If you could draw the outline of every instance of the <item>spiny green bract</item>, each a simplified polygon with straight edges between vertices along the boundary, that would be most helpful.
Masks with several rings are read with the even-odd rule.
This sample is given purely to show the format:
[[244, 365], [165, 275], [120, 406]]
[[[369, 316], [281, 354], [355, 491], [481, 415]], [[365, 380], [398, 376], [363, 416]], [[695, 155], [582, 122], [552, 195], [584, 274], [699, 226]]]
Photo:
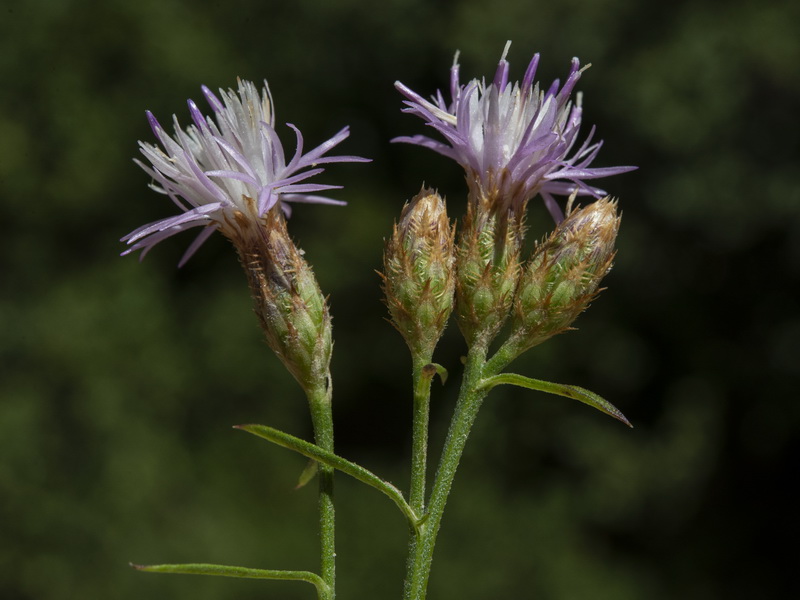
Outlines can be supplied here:
[[445, 202], [435, 191], [424, 188], [403, 208], [399, 222], [394, 226], [392, 237], [387, 241], [384, 256], [383, 288], [392, 323], [404, 338], [414, 354], [429, 357], [442, 334], [453, 307], [454, 275], [454, 253], [453, 249], [454, 229], [447, 216]]
[[514, 312], [512, 320], [512, 333], [507, 344], [516, 344], [519, 353], [567, 329], [596, 296], [600, 282], [611, 268], [620, 219], [617, 213], [616, 202], [604, 197], [584, 208], [576, 209], [542, 242], [538, 244], [530, 261], [524, 270], [514, 302]]

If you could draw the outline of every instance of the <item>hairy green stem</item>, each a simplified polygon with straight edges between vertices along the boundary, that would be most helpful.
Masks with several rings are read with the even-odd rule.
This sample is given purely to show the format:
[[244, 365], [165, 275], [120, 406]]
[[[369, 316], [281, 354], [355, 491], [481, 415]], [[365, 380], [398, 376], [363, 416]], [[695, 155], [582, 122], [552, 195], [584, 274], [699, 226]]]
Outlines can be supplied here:
[[[423, 515], [425, 508], [425, 495], [427, 472], [427, 458], [430, 390], [433, 375], [428, 367], [432, 356], [425, 357], [418, 355], [413, 355], [413, 373], [412, 378], [414, 386], [412, 434], [412, 446], [411, 475], [409, 499], [412, 509], [417, 515]], [[413, 570], [417, 553], [417, 548], [422, 530], [420, 527], [415, 527], [410, 531], [407, 568], [409, 575]]]
[[506, 341], [486, 363], [486, 372], [490, 374], [495, 374], [499, 373], [522, 353], [513, 337]]
[[[319, 464], [319, 501], [320, 523], [321, 563], [321, 576], [327, 587], [321, 600], [335, 600], [335, 526], [334, 493], [334, 469], [327, 465]], [[334, 449], [333, 439], [333, 427], [330, 378], [307, 390], [308, 398], [314, 431], [315, 441], [318, 446], [332, 453]]]
[[419, 527], [419, 533], [412, 541], [404, 592], [404, 600], [424, 600], [426, 593], [436, 539], [445, 507], [458, 465], [471, 429], [483, 400], [488, 392], [483, 386], [484, 368], [486, 353], [486, 346], [476, 342], [470, 349], [467, 357], [463, 379], [455, 411], [447, 437], [431, 492], [428, 508]]
[[413, 378], [414, 386], [413, 409], [411, 474], [409, 502], [416, 515], [422, 515], [424, 511], [427, 470], [427, 455], [430, 393], [432, 378], [435, 372], [430, 365], [432, 356], [418, 356], [413, 357]]

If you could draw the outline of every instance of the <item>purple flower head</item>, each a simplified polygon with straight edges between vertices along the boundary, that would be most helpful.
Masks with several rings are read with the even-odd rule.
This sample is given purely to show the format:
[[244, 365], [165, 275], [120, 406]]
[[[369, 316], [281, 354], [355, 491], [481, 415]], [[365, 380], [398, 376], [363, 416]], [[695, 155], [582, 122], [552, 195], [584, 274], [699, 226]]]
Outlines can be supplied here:
[[582, 116], [581, 94], [572, 103], [570, 96], [583, 71], [577, 58], [572, 59], [571, 69], [562, 87], [558, 79], [543, 93], [534, 78], [540, 55], [534, 55], [521, 82], [509, 84], [508, 41], [492, 82], [473, 80], [462, 87], [459, 76], [458, 52], [451, 69], [450, 88], [451, 102], [447, 104], [440, 90], [429, 102], [398, 81], [394, 85], [406, 98], [404, 111], [418, 116], [444, 136], [446, 143], [421, 135], [397, 137], [391, 141], [411, 143], [429, 148], [455, 160], [465, 168], [472, 192], [478, 195], [477, 199], [498, 214], [514, 213], [520, 219], [527, 201], [539, 193], [557, 223], [565, 217], [553, 195], [588, 195], [598, 198], [605, 195], [604, 190], [588, 185], [585, 181], [629, 171], [636, 167], [590, 168], [603, 142], [591, 143], [594, 127], [586, 140], [575, 149]]
[[342, 186], [308, 183], [307, 179], [322, 172], [321, 164], [336, 162], [364, 162], [368, 159], [351, 156], [323, 156], [350, 135], [347, 126], [325, 143], [304, 154], [302, 134], [293, 124], [286, 124], [295, 131], [297, 143], [294, 155], [287, 161], [282, 145], [275, 130], [275, 114], [270, 91], [265, 80], [261, 95], [253, 83], [239, 79], [237, 92], [220, 90], [221, 100], [204, 85], [202, 91], [215, 116], [204, 117], [192, 99], [188, 103], [193, 124], [183, 129], [174, 115], [174, 137], [167, 134], [155, 117], [148, 111], [147, 118], [161, 146], [139, 141], [140, 151], [150, 164], [135, 160], [152, 178], [151, 189], [170, 197], [182, 213], [142, 226], [121, 239], [130, 246], [122, 255], [142, 249], [142, 257], [160, 241], [192, 227], [204, 227], [178, 263], [183, 264], [217, 228], [228, 237], [236, 237], [242, 223], [257, 223], [271, 208], [278, 206], [287, 216], [290, 212], [287, 202], [346, 204], [314, 193]]

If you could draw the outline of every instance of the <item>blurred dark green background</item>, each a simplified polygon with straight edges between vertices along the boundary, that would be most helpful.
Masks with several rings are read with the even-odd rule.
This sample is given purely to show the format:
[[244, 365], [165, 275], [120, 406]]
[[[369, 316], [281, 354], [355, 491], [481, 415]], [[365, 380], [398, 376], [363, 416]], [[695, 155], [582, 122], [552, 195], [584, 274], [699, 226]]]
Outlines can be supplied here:
[[[624, 208], [618, 259], [602, 296], [571, 332], [532, 352], [514, 366], [521, 374], [588, 386], [617, 404], [637, 426], [633, 431], [577, 403], [513, 389], [493, 391], [470, 442], [444, 524], [431, 582], [430, 599], [626, 599], [788, 598], [797, 561], [797, 495], [789, 490], [798, 473], [800, 322], [800, 151], [800, 4], [792, 0], [652, 3], [633, 0], [503, 1], [326, 1], [26, 0], [0, 8], [0, 487], [0, 599], [9, 600], [86, 598], [312, 599], [310, 585], [140, 574], [126, 566], [132, 562], [207, 561], [266, 568], [316, 569], [316, 518], [314, 489], [292, 490], [305, 460], [229, 427], [259, 421], [308, 437], [309, 424], [302, 394], [262, 342], [235, 254], [217, 235], [181, 271], [174, 268], [192, 235], [162, 243], [144, 262], [118, 256], [122, 234], [175, 211], [166, 199], [147, 190], [148, 177], [131, 162], [138, 139], [152, 140], [143, 110], [188, 121], [185, 98], [201, 99], [199, 85], [233, 87], [236, 76], [269, 81], [276, 99], [280, 136], [293, 149], [289, 121], [302, 128], [310, 148], [350, 123], [353, 134], [340, 150], [373, 158], [370, 165], [333, 165], [323, 179], [343, 185], [348, 208], [298, 207], [290, 225], [331, 299], [336, 342], [333, 364], [338, 451], [405, 487], [409, 421], [409, 360], [401, 339], [383, 319], [378, 276], [383, 240], [404, 201], [425, 181], [447, 195], [453, 215], [461, 212], [465, 185], [459, 167], [424, 149], [387, 143], [391, 136], [425, 132], [421, 121], [401, 114], [396, 78], [426, 95], [446, 86], [453, 52], [460, 48], [463, 78], [492, 73], [507, 38], [513, 77], [520, 78], [532, 53], [542, 52], [541, 80], [564, 76], [573, 54], [594, 65], [582, 78], [587, 132], [593, 122], [606, 143], [596, 166], [637, 163], [641, 170], [603, 182]], [[353, 481], [338, 478], [340, 598], [400, 598], [405, 538], [403, 519], [385, 498]], [[463, 344], [451, 326], [437, 358], [455, 375], [446, 387], [434, 387], [434, 447], [439, 447], [455, 393]], [[533, 206], [529, 220], [534, 238], [549, 226], [543, 207]]]

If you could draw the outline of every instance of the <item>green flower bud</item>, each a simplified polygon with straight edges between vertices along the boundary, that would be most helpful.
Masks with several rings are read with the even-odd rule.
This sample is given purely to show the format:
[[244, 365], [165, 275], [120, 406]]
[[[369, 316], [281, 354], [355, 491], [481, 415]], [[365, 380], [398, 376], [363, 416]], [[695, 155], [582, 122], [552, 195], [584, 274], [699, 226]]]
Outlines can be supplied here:
[[545, 241], [538, 244], [521, 278], [514, 302], [514, 313], [512, 321], [512, 333], [507, 344], [517, 355], [559, 333], [566, 331], [597, 295], [600, 282], [610, 269], [615, 252], [614, 246], [620, 222], [615, 201], [606, 197], [587, 206], [570, 212]]
[[454, 229], [447, 216], [445, 202], [435, 191], [424, 188], [403, 209], [399, 221], [394, 227], [392, 236], [386, 243], [384, 258], [383, 288], [392, 323], [401, 334], [415, 356], [431, 357], [434, 349], [444, 330], [453, 307], [454, 277]]
[[332, 348], [332, 326], [326, 300], [310, 267], [289, 236], [284, 218], [278, 207], [268, 212], [258, 224], [243, 218], [237, 222], [241, 234], [232, 238], [247, 276], [255, 306], [255, 310], [270, 347], [305, 390], [326, 383]]
[[476, 204], [470, 203], [460, 236], [456, 256], [457, 281], [456, 286], [456, 310], [458, 325], [469, 346], [479, 341], [487, 345], [497, 335], [509, 313], [520, 273], [519, 256], [523, 233], [521, 221], [483, 210]]

